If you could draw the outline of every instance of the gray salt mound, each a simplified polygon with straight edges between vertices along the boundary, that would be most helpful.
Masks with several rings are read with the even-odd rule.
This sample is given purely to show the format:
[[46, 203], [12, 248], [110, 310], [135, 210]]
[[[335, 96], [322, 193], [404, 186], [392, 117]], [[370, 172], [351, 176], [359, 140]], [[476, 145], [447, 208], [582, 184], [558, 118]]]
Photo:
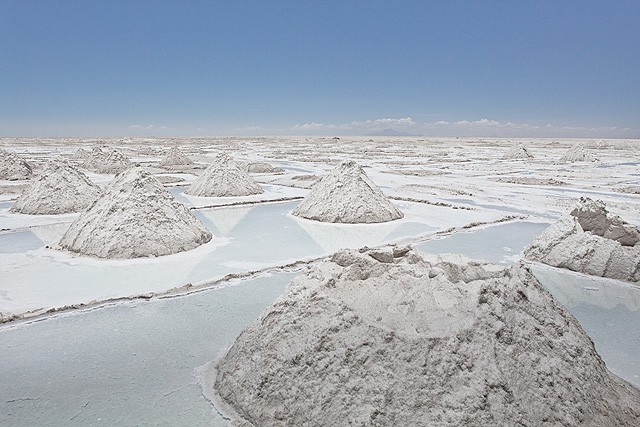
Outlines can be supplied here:
[[264, 193], [264, 191], [261, 186], [234, 162], [230, 157], [225, 154], [219, 154], [212, 162], [202, 174], [196, 179], [185, 193], [189, 195], [207, 197], [244, 196]]
[[283, 169], [274, 167], [268, 163], [264, 162], [251, 162], [243, 164], [243, 169], [250, 173], [268, 174], [271, 173], [279, 173], [283, 172]]
[[102, 258], [131, 258], [168, 255], [192, 249], [211, 240], [212, 235], [196, 218], [165, 189], [159, 181], [148, 172], [140, 168], [131, 168], [118, 175], [106, 188], [102, 197], [95, 201], [93, 205], [72, 224], [60, 241], [61, 249]]
[[192, 165], [193, 161], [179, 150], [180, 149], [175, 145], [160, 163], [160, 166], [166, 167], [167, 166], [181, 166]]
[[529, 159], [535, 157], [521, 144], [519, 144], [514, 146], [507, 151], [503, 157], [505, 159]]
[[238, 426], [308, 426], [369, 425], [379, 426], [590, 425], [638, 426], [640, 422], [640, 391], [608, 371], [589, 338], [574, 317], [554, 300], [527, 269], [518, 265], [505, 269], [467, 259], [459, 255], [430, 255], [404, 250], [380, 250], [370, 252], [342, 251], [294, 279], [287, 293], [275, 302], [241, 334], [222, 360], [209, 364], [203, 380], [204, 393]]
[[344, 161], [329, 174], [313, 186], [310, 193], [291, 214], [309, 219], [325, 222], [336, 223], [378, 223], [403, 218], [403, 213], [393, 205], [382, 192], [368, 177], [361, 167], [353, 161]]
[[546, 230], [525, 250], [525, 257], [553, 266], [568, 269], [586, 274], [640, 283], [640, 231], [634, 225], [627, 223], [619, 217], [608, 213], [604, 203], [581, 197], [579, 206]]
[[82, 166], [84, 168], [97, 173], [108, 174], [117, 174], [133, 166], [133, 164], [117, 149], [106, 146], [99, 147], [95, 146], [86, 158]]
[[32, 170], [29, 164], [22, 158], [15, 153], [0, 149], [0, 179], [7, 180], [25, 180], [30, 178], [32, 174]]
[[101, 195], [101, 189], [90, 181], [84, 174], [71, 165], [66, 160], [52, 159], [42, 171], [23, 192], [9, 211], [27, 214], [59, 214], [84, 211], [90, 205]]
[[74, 160], [79, 161], [83, 161], [87, 159], [90, 155], [91, 154], [82, 148], [80, 148], [72, 155], [71, 159]]
[[570, 148], [560, 159], [561, 162], [594, 162], [599, 160], [588, 152], [585, 149], [582, 144], [576, 144]]

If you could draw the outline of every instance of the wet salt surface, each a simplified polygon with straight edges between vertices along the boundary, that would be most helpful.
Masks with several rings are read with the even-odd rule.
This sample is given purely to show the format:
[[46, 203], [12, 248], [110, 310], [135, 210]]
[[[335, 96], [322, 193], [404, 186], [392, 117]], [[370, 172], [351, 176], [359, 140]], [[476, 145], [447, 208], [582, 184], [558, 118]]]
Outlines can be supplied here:
[[477, 230], [457, 233], [415, 245], [420, 251], [435, 253], [460, 253], [471, 258], [478, 259], [500, 264], [510, 264], [518, 261], [525, 248], [541, 233], [547, 228], [550, 224], [520, 221], [491, 226]]
[[[533, 264], [532, 269], [536, 277], [549, 292], [576, 317], [595, 344], [597, 349], [611, 371], [640, 388], [640, 286], [619, 281], [585, 275], [537, 264]], [[421, 251], [436, 253], [460, 253], [472, 258], [502, 264], [509, 264], [519, 261], [523, 251], [533, 239], [547, 228], [549, 224], [519, 221], [496, 225], [473, 231], [456, 233], [437, 240], [431, 240], [414, 246]]]
[[[288, 202], [192, 211], [214, 235], [213, 241], [194, 250], [164, 257], [129, 260], [104, 260], [74, 255], [44, 247], [56, 245], [68, 225], [64, 224], [34, 227], [24, 232], [0, 233], [0, 312], [17, 313], [44, 308], [54, 307], [165, 290], [190, 283], [194, 284], [221, 278], [228, 274], [257, 270], [326, 255], [346, 247], [376, 246], [388, 242], [430, 232], [437, 229], [428, 224], [433, 207], [403, 203], [401, 207], [411, 213], [410, 217], [389, 223], [358, 225], [328, 224], [295, 218], [288, 214], [298, 202]], [[463, 224], [468, 221], [463, 217], [457, 221]]]
[[[225, 426], [226, 422], [202, 396], [199, 381], [202, 365], [222, 355], [244, 328], [281, 294], [296, 272], [278, 272], [271, 275], [242, 281], [237, 285], [208, 290], [179, 297], [111, 304], [90, 310], [66, 313], [36, 321], [0, 325], [0, 425], [115, 425], [130, 426], [146, 424], [156, 425]], [[595, 344], [610, 370], [640, 387], [640, 333], [637, 327], [640, 322], [640, 288], [612, 280], [595, 278], [544, 266], [533, 265], [534, 272], [543, 285], [576, 316]], [[478, 238], [470, 233], [461, 233], [472, 239]], [[502, 230], [497, 226], [489, 228], [498, 233]]]
[[522, 209], [517, 208], [509, 206], [494, 204], [479, 203], [474, 200], [470, 199], [460, 198], [442, 198], [448, 202], [457, 203], [471, 205], [475, 207], [512, 213], [518, 214], [540, 216], [540, 213], [532, 210]]
[[44, 245], [43, 241], [41, 240], [30, 231], [18, 231], [16, 232], [4, 233], [0, 234], [0, 253], [10, 253], [14, 254], [37, 249]]
[[202, 396], [197, 369], [218, 356], [231, 345], [240, 332], [283, 292], [285, 286], [297, 273], [281, 272], [270, 276], [247, 280], [240, 285], [208, 290], [181, 297], [113, 304], [86, 311], [66, 313], [41, 320], [0, 326], [0, 426], [84, 426], [88, 425], [123, 426], [150, 425], [227, 426], [226, 422]]
[[576, 317], [583, 328], [592, 339], [598, 352], [606, 363], [609, 370], [640, 388], [640, 286], [620, 281], [589, 276], [541, 265], [533, 265], [532, 269], [536, 277], [550, 293]]

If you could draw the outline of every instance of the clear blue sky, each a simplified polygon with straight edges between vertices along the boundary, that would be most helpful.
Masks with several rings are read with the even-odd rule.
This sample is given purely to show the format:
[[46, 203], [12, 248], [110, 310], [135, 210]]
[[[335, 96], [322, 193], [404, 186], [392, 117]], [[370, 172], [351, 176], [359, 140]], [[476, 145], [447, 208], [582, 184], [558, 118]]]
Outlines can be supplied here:
[[0, 0], [0, 136], [62, 136], [364, 134], [387, 128], [415, 134], [456, 135], [640, 137], [640, 1], [132, 1], [60, 1]]

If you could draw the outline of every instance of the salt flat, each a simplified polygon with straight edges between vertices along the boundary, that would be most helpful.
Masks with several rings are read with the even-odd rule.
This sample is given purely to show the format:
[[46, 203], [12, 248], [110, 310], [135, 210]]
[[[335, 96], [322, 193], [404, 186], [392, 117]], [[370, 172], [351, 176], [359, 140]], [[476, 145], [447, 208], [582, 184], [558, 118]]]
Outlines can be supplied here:
[[[455, 252], [505, 265], [520, 262], [523, 250], [543, 229], [569, 210], [581, 195], [604, 201], [611, 212], [640, 227], [640, 140], [474, 139], [397, 137], [329, 138], [185, 138], [177, 144], [196, 164], [164, 170], [158, 163], [175, 143], [153, 138], [99, 139], [0, 138], [0, 147], [26, 158], [36, 175], [54, 155], [71, 159], [78, 148], [89, 150], [98, 143], [117, 147], [126, 157], [162, 178], [166, 188], [197, 217], [213, 235], [212, 241], [194, 249], [168, 256], [127, 260], [103, 260], [56, 250], [57, 242], [79, 214], [27, 215], [8, 212], [26, 181], [0, 181], [0, 312], [6, 318], [34, 317], [28, 321], [17, 319], [0, 326], [2, 361], [0, 383], [9, 384], [1, 399], [4, 425], [19, 425], [18, 420], [31, 419], [36, 426], [54, 412], [58, 423], [86, 425], [90, 415], [119, 424], [116, 404], [109, 404], [121, 366], [131, 364], [134, 356], [124, 355], [102, 361], [103, 371], [89, 382], [105, 381], [105, 393], [97, 391], [85, 400], [75, 399], [58, 403], [59, 412], [45, 404], [60, 384], [82, 390], [83, 384], [70, 379], [74, 374], [89, 375], [93, 361], [74, 334], [78, 327], [68, 322], [98, 321], [107, 332], [123, 321], [115, 311], [144, 306], [149, 319], [162, 319], [164, 307], [174, 299], [151, 298], [152, 294], [181, 294], [182, 311], [208, 304], [190, 290], [213, 288], [207, 295], [215, 300], [215, 290], [225, 289], [228, 275], [241, 276], [233, 281], [234, 289], [252, 289], [260, 280], [244, 274], [262, 269], [285, 279], [259, 298], [240, 323], [198, 346], [196, 337], [180, 345], [199, 351], [197, 361], [187, 363], [189, 354], [175, 354], [171, 360], [185, 360], [184, 375], [170, 384], [145, 384], [137, 375], [148, 375], [163, 363], [149, 346], [131, 352], [148, 354], [149, 364], [129, 371], [125, 395], [143, 396], [155, 388], [165, 391], [164, 402], [129, 420], [131, 425], [163, 419], [172, 405], [181, 405], [168, 394], [187, 380], [190, 398], [176, 394], [175, 399], [199, 399], [199, 389], [189, 377], [197, 378], [196, 368], [219, 356], [241, 330], [281, 293], [290, 273], [279, 276], [282, 266], [322, 258], [342, 248], [374, 247], [397, 242], [414, 244], [417, 249], [432, 252]], [[640, 331], [640, 288], [635, 284], [587, 276], [528, 262], [539, 281], [576, 316], [613, 372], [638, 386], [640, 382]], [[327, 224], [290, 215], [313, 183], [344, 160], [354, 160], [363, 167], [369, 177], [403, 214], [405, 218], [380, 224]], [[195, 197], [184, 192], [214, 157], [222, 152], [239, 161], [264, 161], [284, 171], [276, 174], [251, 174], [266, 190], [260, 195], [233, 197]], [[60, 339], [77, 349], [77, 371], [68, 370], [48, 379], [50, 387], [39, 387], [35, 373], [44, 360], [33, 356], [36, 344], [53, 324]], [[599, 161], [563, 162], [559, 161], [578, 141]], [[534, 157], [527, 159], [504, 159], [503, 155], [520, 142]], [[91, 303], [98, 308], [53, 316], [45, 311]], [[138, 334], [134, 327], [125, 335], [108, 335], [110, 346], [133, 341]], [[104, 189], [114, 175], [87, 172], [89, 179]], [[164, 328], [148, 326], [148, 339], [167, 343]], [[48, 350], [47, 360], [64, 360], [65, 345]], [[205, 400], [198, 403], [204, 416], [191, 425], [204, 425], [211, 412]], [[74, 417], [86, 404], [95, 409], [86, 416]], [[254, 293], [246, 291], [232, 297], [252, 300]], [[24, 379], [10, 373], [20, 364]], [[204, 321], [197, 316], [186, 330]], [[143, 294], [145, 299], [117, 301]]]

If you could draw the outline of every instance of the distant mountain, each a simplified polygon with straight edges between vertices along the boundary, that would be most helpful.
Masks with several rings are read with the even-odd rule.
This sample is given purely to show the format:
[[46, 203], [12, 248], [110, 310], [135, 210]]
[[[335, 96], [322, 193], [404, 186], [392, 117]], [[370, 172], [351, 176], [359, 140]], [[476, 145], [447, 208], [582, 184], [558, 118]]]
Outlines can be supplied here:
[[399, 131], [392, 129], [381, 129], [383, 130], [378, 130], [374, 132], [366, 134], [365, 136], [420, 136], [422, 135], [408, 133], [406, 132]]

